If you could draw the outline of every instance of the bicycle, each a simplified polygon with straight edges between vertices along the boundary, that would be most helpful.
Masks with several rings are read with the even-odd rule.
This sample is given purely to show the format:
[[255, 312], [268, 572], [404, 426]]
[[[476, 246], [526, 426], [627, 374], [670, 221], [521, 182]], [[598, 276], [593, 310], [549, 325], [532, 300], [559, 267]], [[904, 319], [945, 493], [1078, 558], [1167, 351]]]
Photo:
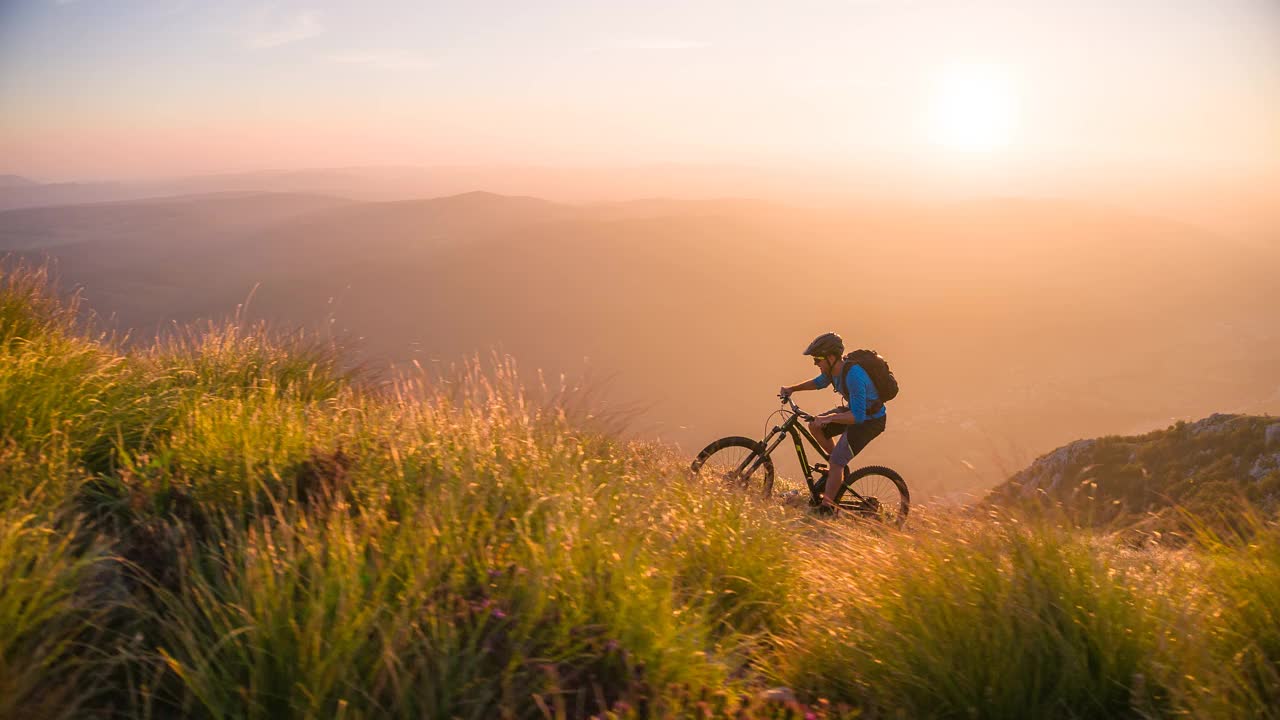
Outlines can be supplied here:
[[[778, 395], [785, 407], [780, 412], [788, 416], [783, 424], [774, 426], [761, 442], [740, 436], [729, 436], [711, 443], [698, 454], [691, 467], [692, 475], [697, 476], [707, 469], [726, 482], [745, 490], [757, 486], [765, 498], [772, 496], [775, 473], [771, 454], [787, 435], [792, 438], [803, 475], [810, 494], [809, 503], [815, 507], [821, 504], [828, 467], [821, 463], [809, 464], [802, 439], [806, 440], [824, 461], [830, 458], [803, 422], [815, 419], [797, 406], [790, 396]], [[881, 466], [866, 466], [847, 473], [836, 495], [837, 507], [858, 517], [874, 519], [899, 527], [905, 522], [910, 506], [909, 490], [903, 478], [894, 470]]]

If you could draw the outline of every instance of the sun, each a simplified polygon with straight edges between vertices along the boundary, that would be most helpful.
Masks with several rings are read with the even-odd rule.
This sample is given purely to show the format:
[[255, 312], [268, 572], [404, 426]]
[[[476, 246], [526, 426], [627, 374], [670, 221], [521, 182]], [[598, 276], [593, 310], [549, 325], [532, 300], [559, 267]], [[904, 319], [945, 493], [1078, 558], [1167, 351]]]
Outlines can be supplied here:
[[935, 145], [948, 150], [969, 153], [990, 152], [1007, 147], [1014, 139], [1018, 122], [1017, 96], [1007, 69], [1001, 66], [976, 64], [956, 64], [945, 67], [935, 78], [929, 103], [927, 125], [930, 138]]

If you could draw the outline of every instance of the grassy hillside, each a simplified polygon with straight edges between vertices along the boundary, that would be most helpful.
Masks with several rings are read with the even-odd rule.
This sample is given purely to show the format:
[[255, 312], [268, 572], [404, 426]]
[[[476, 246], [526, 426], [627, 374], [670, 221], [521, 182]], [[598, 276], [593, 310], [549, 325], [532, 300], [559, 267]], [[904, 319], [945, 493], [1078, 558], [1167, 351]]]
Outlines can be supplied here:
[[444, 379], [413, 373], [385, 383], [346, 373], [330, 347], [256, 327], [216, 326], [126, 351], [76, 325], [75, 305], [52, 295], [42, 272], [8, 267], [0, 284], [0, 717], [440, 717], [988, 717], [1275, 717], [1280, 699], [1280, 532], [1262, 522], [1251, 546], [1208, 540], [1195, 550], [1132, 550], [1088, 535], [996, 517], [976, 519], [919, 512], [906, 532], [810, 517], [800, 510], [749, 499], [685, 477], [686, 459], [659, 445], [620, 441], [581, 388], [521, 382], [509, 361], [473, 364]]

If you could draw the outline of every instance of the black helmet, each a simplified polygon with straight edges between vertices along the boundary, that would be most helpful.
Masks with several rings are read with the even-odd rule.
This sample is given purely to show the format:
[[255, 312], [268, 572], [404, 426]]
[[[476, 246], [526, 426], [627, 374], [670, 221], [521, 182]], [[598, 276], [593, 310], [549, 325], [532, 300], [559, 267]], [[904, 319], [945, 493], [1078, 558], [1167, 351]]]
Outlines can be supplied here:
[[838, 356], [843, 355], [844, 349], [844, 344], [842, 339], [836, 332], [827, 332], [815, 338], [802, 353], [807, 356], [824, 357], [833, 355]]

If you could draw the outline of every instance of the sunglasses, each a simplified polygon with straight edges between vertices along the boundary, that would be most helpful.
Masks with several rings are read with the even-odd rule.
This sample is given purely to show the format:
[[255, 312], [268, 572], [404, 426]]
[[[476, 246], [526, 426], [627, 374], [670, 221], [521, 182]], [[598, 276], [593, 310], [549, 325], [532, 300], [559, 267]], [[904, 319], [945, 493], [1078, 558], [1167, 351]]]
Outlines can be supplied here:
[[819, 365], [825, 360], [825, 358], [819, 357], [815, 357], [812, 364]]

